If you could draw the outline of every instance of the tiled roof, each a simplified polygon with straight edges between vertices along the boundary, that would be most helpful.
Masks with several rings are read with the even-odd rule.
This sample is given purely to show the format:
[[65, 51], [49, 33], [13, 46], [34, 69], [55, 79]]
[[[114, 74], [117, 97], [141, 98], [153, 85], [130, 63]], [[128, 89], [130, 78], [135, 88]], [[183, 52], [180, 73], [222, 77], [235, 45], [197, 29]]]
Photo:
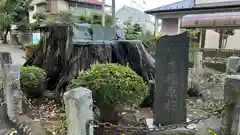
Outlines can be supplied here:
[[88, 3], [98, 5], [102, 5], [102, 1], [101, 3], [99, 0], [84, 0]]
[[[102, 5], [102, 1], [100, 0], [71, 0], [73, 1], [86, 3], [91, 4], [98, 5]], [[105, 4], [105, 6], [111, 7], [111, 5], [109, 5]]]
[[191, 10], [208, 9], [224, 8], [233, 7], [240, 7], [240, 2], [223, 2], [213, 3], [209, 3], [197, 5], [195, 4], [195, 0], [182, 0], [182, 1], [171, 4], [170, 4], [156, 8], [145, 11], [145, 13], [150, 13], [148, 14], [155, 13], [160, 13], [167, 12], [180, 11]]
[[92, 4], [97, 5], [102, 5], [102, 2], [98, 0], [68, 0], [66, 1], [71, 1], [80, 2]]
[[182, 0], [182, 1], [174, 3], [159, 7], [146, 11], [144, 12], [148, 13], [155, 12], [167, 11], [171, 10], [186, 9], [190, 9], [194, 7], [194, 0]]

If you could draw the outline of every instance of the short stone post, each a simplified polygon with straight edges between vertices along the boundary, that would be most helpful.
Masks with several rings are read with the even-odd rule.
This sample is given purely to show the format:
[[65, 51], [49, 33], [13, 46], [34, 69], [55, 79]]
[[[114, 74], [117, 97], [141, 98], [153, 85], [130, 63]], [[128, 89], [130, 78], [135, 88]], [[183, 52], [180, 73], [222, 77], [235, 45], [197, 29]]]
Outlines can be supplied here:
[[21, 104], [21, 97], [22, 95], [20, 93], [20, 65], [9, 64], [5, 64], [4, 66], [5, 80], [4, 90], [6, 94], [5, 97], [6, 97], [7, 105], [7, 113], [10, 119], [14, 119], [19, 115], [15, 114], [17, 113], [22, 109]]
[[0, 52], [0, 66], [1, 64], [0, 69], [0, 77], [1, 83], [0, 81], [1, 85], [1, 89], [5, 88], [4, 87], [5, 72], [4, 71], [4, 64], [11, 64], [12, 62], [11, 54], [8, 52]]
[[80, 88], [73, 89], [64, 93], [64, 101], [66, 109], [67, 120], [68, 126], [67, 124], [68, 130], [68, 135], [93, 135], [93, 128], [88, 122], [93, 119], [93, 112], [92, 107], [93, 105], [92, 94], [91, 90], [85, 88], [79, 87]]
[[203, 59], [202, 60], [203, 56], [203, 52], [194, 52], [194, 68], [198, 71], [196, 72], [201, 72], [202, 67], [202, 63]]
[[234, 135], [236, 135], [240, 133], [240, 123], [239, 119], [240, 109], [240, 75], [230, 75], [226, 77], [224, 87], [224, 99], [228, 102], [230, 99], [231, 104], [227, 105], [224, 109], [222, 115], [222, 123], [223, 135], [231, 135], [231, 133]]

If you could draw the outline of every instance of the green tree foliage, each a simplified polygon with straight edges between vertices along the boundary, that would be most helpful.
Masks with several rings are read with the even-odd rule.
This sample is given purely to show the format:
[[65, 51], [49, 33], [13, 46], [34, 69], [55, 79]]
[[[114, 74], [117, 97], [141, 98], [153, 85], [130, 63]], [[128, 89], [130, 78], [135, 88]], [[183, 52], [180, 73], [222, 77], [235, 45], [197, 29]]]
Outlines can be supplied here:
[[[225, 48], [227, 44], [228, 40], [229, 35], [230, 36], [233, 36], [235, 33], [235, 29], [224, 29], [223, 32], [223, 43], [225, 43], [221, 46], [219, 46], [220, 50], [221, 48]], [[216, 29], [214, 30], [220, 34], [220, 29]]]
[[8, 33], [10, 30], [10, 26], [12, 23], [19, 24], [21, 26], [22, 26], [28, 22], [28, 13], [26, 5], [26, 0], [0, 0], [0, 31], [4, 32], [4, 43], [6, 43], [6, 37]]
[[199, 48], [200, 33], [200, 29], [199, 28], [196, 28], [192, 29], [186, 29], [185, 31], [187, 32], [190, 39], [190, 48]]
[[[78, 22], [85, 23], [87, 23], [95, 25], [101, 25], [102, 15], [103, 14], [95, 13], [90, 13], [88, 14], [84, 15], [86, 14], [77, 15], [76, 17]], [[111, 26], [112, 24], [111, 16], [107, 14], [105, 15], [106, 25], [107, 26]]]
[[148, 52], [153, 53], [151, 52], [155, 52], [156, 44], [156, 43], [159, 38], [159, 37], [154, 36], [152, 32], [148, 31], [143, 32], [141, 26], [138, 24], [131, 25], [131, 23], [127, 22], [124, 23], [126, 27], [124, 28], [125, 34], [125, 38], [128, 40], [141, 40], [146, 48]]
[[37, 20], [35, 21], [38, 22], [42, 22], [46, 19], [46, 15], [43, 13], [37, 12], [33, 15], [33, 19]]
[[191, 39], [195, 39], [195, 40], [199, 39], [200, 33], [200, 29], [198, 28], [194, 28], [196, 29], [186, 29], [186, 32], [188, 32], [188, 34]]
[[70, 23], [74, 22], [74, 17], [72, 13], [67, 11], [61, 11], [58, 13], [57, 20], [61, 22], [66, 22]]
[[130, 25], [132, 24], [126, 24], [126, 27], [124, 28], [125, 34], [125, 38], [128, 40], [135, 40], [139, 39], [140, 40], [142, 33], [142, 29], [140, 25], [138, 24]]
[[[82, 23], [88, 23], [94, 25], [101, 25], [101, 20], [102, 14], [96, 13], [83, 14], [78, 16], [74, 15], [70, 12], [66, 11], [60, 11], [57, 16], [56, 18], [46, 18], [46, 16], [42, 13], [35, 13], [35, 15], [33, 16], [36, 21], [37, 22], [32, 23], [31, 25], [33, 29], [37, 27], [43, 23], [56, 23], [58, 20], [58, 22], [73, 23], [77, 22]], [[106, 26], [110, 26], [112, 25], [111, 16], [106, 14]]]
[[36, 12], [35, 14], [34, 12], [33, 19], [37, 20], [36, 21], [30, 24], [30, 29], [33, 30], [40, 26], [46, 19], [47, 17], [44, 13], [38, 12]]
[[31, 29], [33, 29], [33, 30], [37, 28], [42, 24], [47, 24], [56, 23], [57, 21], [60, 22], [69, 23], [73, 23], [75, 21], [74, 18], [73, 14], [71, 12], [65, 11], [60, 11], [57, 16], [56, 18], [47, 18], [46, 14], [40, 12], [36, 12], [33, 16], [33, 19], [37, 20], [35, 22], [31, 24]]

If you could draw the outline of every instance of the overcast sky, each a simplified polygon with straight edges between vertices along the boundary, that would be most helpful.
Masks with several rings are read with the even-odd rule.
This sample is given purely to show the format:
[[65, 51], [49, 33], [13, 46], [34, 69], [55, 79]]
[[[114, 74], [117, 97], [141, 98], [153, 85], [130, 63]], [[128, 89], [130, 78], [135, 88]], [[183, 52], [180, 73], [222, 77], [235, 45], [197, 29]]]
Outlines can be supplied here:
[[[159, 7], [164, 5], [169, 4], [180, 1], [180, 0], [120, 0], [116, 0], [116, 9], [118, 9], [122, 7], [124, 5], [131, 6], [138, 9], [143, 11], [145, 10], [154, 8]], [[106, 2], [106, 4], [111, 5], [111, 1], [113, 0], [105, 0]], [[144, 1], [145, 1], [146, 4], [144, 4]], [[131, 2], [131, 1], [132, 1], [132, 5]]]

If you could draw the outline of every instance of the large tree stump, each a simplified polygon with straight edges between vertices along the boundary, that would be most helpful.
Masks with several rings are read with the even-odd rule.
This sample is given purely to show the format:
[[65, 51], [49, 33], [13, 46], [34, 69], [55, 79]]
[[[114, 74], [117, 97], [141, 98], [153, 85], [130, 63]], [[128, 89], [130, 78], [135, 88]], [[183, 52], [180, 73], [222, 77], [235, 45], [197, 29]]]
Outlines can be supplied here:
[[152, 80], [154, 77], [155, 61], [148, 53], [145, 49], [141, 41], [115, 40], [117, 41], [106, 41], [78, 40], [73, 40], [73, 35], [77, 33], [73, 33], [73, 26], [65, 24], [60, 24], [56, 25], [53, 25], [41, 28], [41, 40], [39, 44], [38, 48], [28, 59], [24, 65], [32, 65], [40, 67], [46, 70], [48, 79], [48, 83], [47, 88], [51, 90], [56, 90], [58, 94], [62, 94], [69, 82], [77, 76], [79, 72], [89, 69], [93, 64], [98, 63], [118, 63], [124, 65], [128, 65], [138, 74], [143, 77], [145, 81]]

